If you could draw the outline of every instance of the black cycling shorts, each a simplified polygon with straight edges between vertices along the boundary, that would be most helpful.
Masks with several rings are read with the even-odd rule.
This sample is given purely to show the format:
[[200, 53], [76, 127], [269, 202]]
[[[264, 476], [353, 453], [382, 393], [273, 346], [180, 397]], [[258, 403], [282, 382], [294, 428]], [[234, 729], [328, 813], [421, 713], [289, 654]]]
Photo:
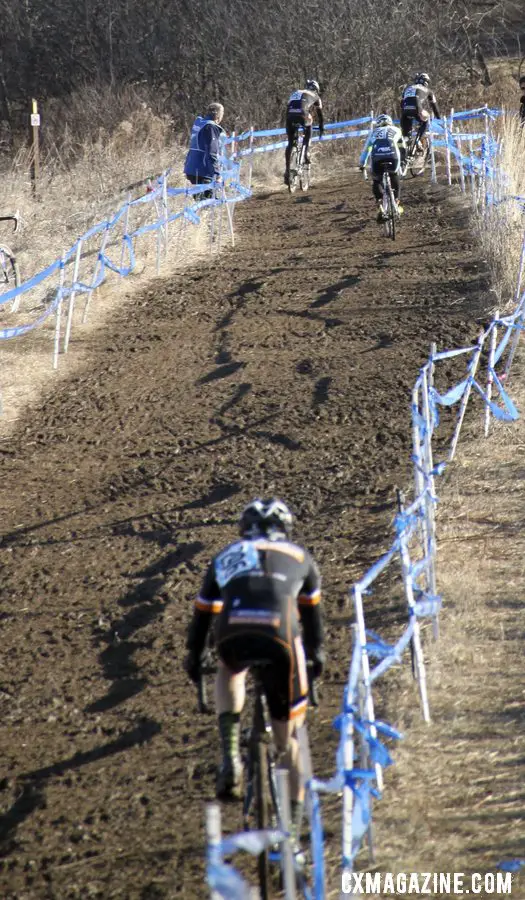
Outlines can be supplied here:
[[387, 156], [381, 157], [372, 158], [371, 169], [374, 179], [381, 180], [384, 171], [388, 171], [392, 173], [397, 173], [399, 166], [399, 159], [395, 156]]
[[301, 638], [298, 636], [293, 639], [292, 644], [288, 644], [280, 639], [267, 633], [227, 634], [221, 638], [216, 651], [222, 661], [234, 674], [260, 665], [260, 675], [271, 717], [279, 721], [290, 721], [304, 713], [307, 705], [308, 684], [305, 655]]

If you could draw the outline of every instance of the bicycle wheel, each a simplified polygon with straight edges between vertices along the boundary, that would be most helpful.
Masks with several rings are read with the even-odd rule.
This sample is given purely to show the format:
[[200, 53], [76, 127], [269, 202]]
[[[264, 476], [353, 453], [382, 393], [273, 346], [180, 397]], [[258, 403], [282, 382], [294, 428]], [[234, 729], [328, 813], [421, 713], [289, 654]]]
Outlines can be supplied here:
[[14, 288], [19, 286], [21, 282], [18, 264], [15, 256], [9, 248], [5, 245], [0, 245], [0, 295]]
[[430, 149], [426, 140], [423, 146], [420, 141], [415, 140], [412, 149], [412, 155], [410, 169], [412, 177], [419, 177], [424, 173], [427, 161], [429, 157]]
[[[268, 752], [267, 744], [264, 738], [264, 734], [259, 731], [255, 736], [256, 741], [254, 762], [255, 766], [254, 795], [256, 814], [256, 829], [268, 829], [271, 824], [271, 797], [269, 781]], [[269, 860], [269, 849], [267, 848], [259, 855], [257, 864], [260, 895], [261, 900], [271, 900], [271, 890]]]
[[392, 187], [389, 179], [388, 201], [389, 211], [390, 233], [390, 238], [394, 241], [396, 237], [397, 209]]
[[298, 146], [296, 141], [292, 147], [292, 151], [290, 165], [288, 189], [290, 193], [294, 193], [296, 191], [299, 178], [300, 163]]
[[308, 190], [310, 183], [310, 165], [304, 163], [304, 158], [305, 153], [304, 150], [304, 142], [301, 148], [300, 170], [299, 168], [300, 174], [299, 179], [300, 183], [300, 187], [303, 192]]

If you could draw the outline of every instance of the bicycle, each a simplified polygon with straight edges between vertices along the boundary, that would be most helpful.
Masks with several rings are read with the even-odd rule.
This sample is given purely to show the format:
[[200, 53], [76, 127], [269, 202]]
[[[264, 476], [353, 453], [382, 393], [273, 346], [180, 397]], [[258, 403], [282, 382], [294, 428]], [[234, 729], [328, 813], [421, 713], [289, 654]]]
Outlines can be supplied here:
[[[283, 818], [279, 805], [276, 776], [276, 755], [270, 717], [262, 681], [262, 670], [274, 664], [270, 661], [261, 660], [250, 668], [254, 684], [255, 693], [251, 726], [243, 733], [244, 767], [246, 776], [243, 803], [243, 826], [245, 830], [283, 829]], [[257, 859], [258, 884], [261, 900], [271, 900], [273, 887], [277, 893], [281, 887], [277, 876], [272, 878], [272, 864], [279, 864], [281, 858], [279, 848], [269, 848], [263, 850]], [[208, 665], [202, 669], [198, 685], [199, 710], [208, 712], [205, 683], [202, 676], [216, 671], [215, 667]], [[318, 707], [317, 691], [310, 667], [308, 667], [309, 699], [312, 706]], [[303, 867], [296, 865], [295, 872], [298, 889], [304, 890], [307, 884], [307, 878]]]
[[395, 198], [391, 182], [390, 173], [388, 170], [383, 170], [382, 185], [383, 191], [381, 204], [382, 218], [382, 222], [385, 236], [389, 237], [394, 241], [396, 237], [397, 220], [399, 215]]
[[401, 175], [404, 177], [409, 170], [412, 177], [418, 177], [424, 173], [426, 165], [430, 155], [430, 146], [428, 137], [421, 135], [421, 125], [416, 131], [412, 133], [409, 140], [405, 159], [402, 163], [400, 169]]
[[291, 150], [288, 189], [291, 194], [295, 192], [298, 184], [303, 192], [307, 191], [310, 185], [310, 164], [305, 163], [304, 130], [301, 131], [301, 139], [299, 142], [299, 126], [295, 130], [294, 138]]
[[[12, 250], [4, 243], [0, 241], [0, 295], [5, 292], [19, 286], [21, 282], [19, 267], [16, 257]], [[19, 224], [19, 216], [18, 211], [14, 215], [0, 216], [0, 221], [14, 221], [14, 226], [13, 233], [17, 232]]]

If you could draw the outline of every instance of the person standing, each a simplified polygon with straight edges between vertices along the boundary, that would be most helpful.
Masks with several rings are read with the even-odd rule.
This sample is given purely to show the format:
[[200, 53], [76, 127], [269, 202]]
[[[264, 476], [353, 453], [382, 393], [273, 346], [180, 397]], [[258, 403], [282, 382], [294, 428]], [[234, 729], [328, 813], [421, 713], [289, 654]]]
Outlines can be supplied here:
[[192, 127], [189, 150], [186, 157], [184, 168], [184, 173], [192, 185], [211, 182], [220, 180], [220, 174], [221, 138], [225, 133], [220, 124], [223, 118], [224, 112], [224, 106], [216, 101], [209, 104], [205, 118], [198, 115]]

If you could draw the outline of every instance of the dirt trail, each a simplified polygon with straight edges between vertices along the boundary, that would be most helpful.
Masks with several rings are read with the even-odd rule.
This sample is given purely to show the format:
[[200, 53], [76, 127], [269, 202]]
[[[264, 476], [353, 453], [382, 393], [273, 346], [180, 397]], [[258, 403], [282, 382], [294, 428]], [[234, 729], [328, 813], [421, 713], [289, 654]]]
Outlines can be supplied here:
[[386, 242], [375, 224], [369, 186], [351, 175], [336, 184], [315, 185], [307, 196], [260, 195], [236, 209], [238, 245], [215, 262], [167, 280], [152, 298], [145, 292], [115, 320], [114, 327], [89, 338], [89, 364], [44, 401], [1, 447], [3, 559], [1, 730], [0, 896], [6, 900], [202, 898], [203, 894], [202, 802], [212, 796], [216, 752], [213, 720], [196, 717], [195, 696], [181, 669], [185, 625], [206, 559], [235, 532], [238, 508], [255, 494], [280, 494], [299, 515], [297, 537], [313, 548], [324, 573], [330, 659], [323, 694], [323, 709], [312, 726], [318, 775], [330, 774], [336, 741], [329, 724], [338, 707], [349, 658], [345, 590], [387, 544], [394, 507], [394, 485], [407, 479], [409, 450], [409, 390], [433, 340], [452, 347], [471, 339], [486, 302], [487, 275], [468, 229], [468, 214], [446, 189], [414, 181], [406, 186], [404, 219], [396, 244]]

